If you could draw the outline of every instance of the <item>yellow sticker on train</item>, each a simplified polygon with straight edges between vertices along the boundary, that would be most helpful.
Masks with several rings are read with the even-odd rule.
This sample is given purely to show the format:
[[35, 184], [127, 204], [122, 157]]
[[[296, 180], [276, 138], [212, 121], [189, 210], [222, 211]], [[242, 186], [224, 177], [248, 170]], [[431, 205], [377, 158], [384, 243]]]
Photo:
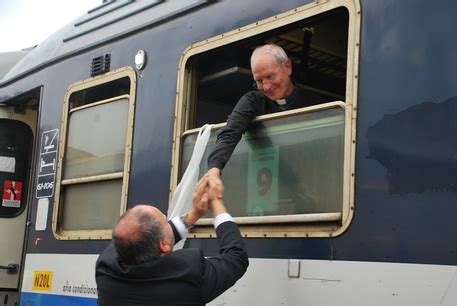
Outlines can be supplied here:
[[51, 291], [52, 288], [53, 272], [49, 271], [34, 271], [34, 276], [32, 289], [34, 290]]

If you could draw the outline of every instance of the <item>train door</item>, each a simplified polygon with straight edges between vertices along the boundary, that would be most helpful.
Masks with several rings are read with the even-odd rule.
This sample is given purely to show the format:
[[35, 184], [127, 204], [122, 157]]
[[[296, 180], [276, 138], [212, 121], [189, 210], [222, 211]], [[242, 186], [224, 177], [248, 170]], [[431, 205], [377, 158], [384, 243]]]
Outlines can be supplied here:
[[30, 189], [31, 185], [31, 172], [33, 143], [37, 120], [37, 113], [38, 100], [40, 89], [5, 102], [0, 105], [0, 193], [2, 197], [0, 201], [0, 305], [17, 305], [20, 282], [22, 268], [24, 241], [28, 208], [31, 197]]

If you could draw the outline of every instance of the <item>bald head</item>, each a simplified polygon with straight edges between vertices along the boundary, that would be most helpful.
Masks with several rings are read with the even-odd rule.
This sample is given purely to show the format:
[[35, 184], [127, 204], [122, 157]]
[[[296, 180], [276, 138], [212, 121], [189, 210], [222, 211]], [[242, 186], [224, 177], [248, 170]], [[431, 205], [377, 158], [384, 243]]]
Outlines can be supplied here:
[[122, 215], [115, 226], [113, 232], [113, 239], [116, 251], [119, 257], [124, 264], [130, 265], [134, 265], [158, 259], [163, 255], [162, 246], [163, 241], [170, 243], [168, 235], [169, 229], [166, 228], [168, 224], [165, 216], [155, 207], [148, 205], [137, 205]]
[[127, 210], [121, 217], [118, 221], [113, 231], [113, 236], [117, 239], [128, 240], [133, 241], [137, 240], [141, 238], [141, 234], [145, 229], [150, 222], [157, 222], [154, 212], [158, 209], [152, 206], [144, 205], [137, 205], [131, 209]]

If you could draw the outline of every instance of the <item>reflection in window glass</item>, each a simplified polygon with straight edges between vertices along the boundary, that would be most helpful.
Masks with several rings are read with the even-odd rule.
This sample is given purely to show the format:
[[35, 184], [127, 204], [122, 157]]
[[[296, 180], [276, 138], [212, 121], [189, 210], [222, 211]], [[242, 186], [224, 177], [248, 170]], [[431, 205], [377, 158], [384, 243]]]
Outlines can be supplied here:
[[121, 199], [122, 179], [112, 180], [64, 186], [65, 193], [64, 194], [65, 200], [62, 215], [62, 225], [64, 230], [86, 230], [107, 229], [112, 228], [119, 216], [119, 210]]
[[[255, 123], [238, 144], [232, 156], [223, 171], [223, 178], [226, 190], [237, 191], [225, 193], [225, 201], [230, 207], [231, 213], [235, 216], [287, 215], [313, 213], [341, 212], [342, 206], [344, 143], [344, 109], [338, 107], [313, 113], [302, 113], [283, 118], [272, 119]], [[183, 172], [189, 161], [195, 143], [196, 135], [190, 135], [185, 138], [183, 148]], [[219, 130], [214, 130], [203, 158], [205, 161], [212, 150]], [[206, 172], [206, 163], [201, 163], [200, 176]]]
[[130, 162], [133, 126], [134, 94], [136, 90], [135, 73], [131, 67], [124, 67], [97, 77], [78, 82], [69, 88], [64, 108], [62, 127], [62, 139], [56, 183], [56, 193], [54, 201], [53, 220], [53, 231], [58, 239], [111, 239], [110, 230], [126, 207], [129, 178]]
[[68, 143], [66, 151], [64, 166], [65, 166], [64, 178], [66, 179], [103, 174], [122, 171], [124, 164], [124, 154], [126, 139], [127, 127], [128, 99], [122, 99], [120, 100], [91, 107], [79, 110], [70, 114], [69, 121]]

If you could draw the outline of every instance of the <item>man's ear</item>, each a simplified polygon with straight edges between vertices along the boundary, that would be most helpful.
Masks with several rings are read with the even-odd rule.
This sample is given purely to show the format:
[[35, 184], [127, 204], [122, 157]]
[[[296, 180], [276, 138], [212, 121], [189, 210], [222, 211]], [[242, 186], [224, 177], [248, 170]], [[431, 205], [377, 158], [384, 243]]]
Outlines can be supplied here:
[[284, 67], [286, 70], [288, 76], [290, 77], [292, 73], [292, 63], [290, 59], [287, 59], [284, 63]]
[[159, 246], [161, 254], [161, 255], [165, 255], [172, 252], [172, 246], [165, 240], [160, 240], [159, 242]]

